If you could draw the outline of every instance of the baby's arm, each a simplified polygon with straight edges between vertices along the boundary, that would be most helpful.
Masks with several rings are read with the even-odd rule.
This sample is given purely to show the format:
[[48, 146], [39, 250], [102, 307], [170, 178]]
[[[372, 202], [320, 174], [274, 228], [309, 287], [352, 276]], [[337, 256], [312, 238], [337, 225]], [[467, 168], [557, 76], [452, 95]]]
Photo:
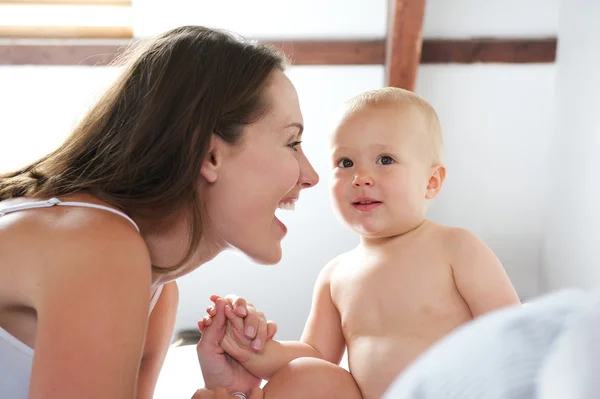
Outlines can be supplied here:
[[226, 314], [230, 322], [221, 345], [226, 352], [237, 360], [251, 373], [260, 378], [267, 380], [281, 368], [294, 359], [302, 357], [313, 357], [323, 359], [336, 364], [340, 363], [345, 347], [345, 341], [342, 333], [340, 316], [331, 298], [330, 289], [330, 274], [334, 264], [330, 263], [321, 273], [317, 281], [314, 292], [312, 308], [301, 341], [292, 341], [280, 342], [273, 340], [268, 340], [261, 352], [256, 352], [251, 349], [250, 344], [251, 340], [245, 337], [243, 333], [243, 320], [227, 307]]
[[452, 254], [451, 265], [457, 288], [469, 307], [473, 316], [476, 317], [487, 312], [503, 307], [519, 304], [520, 300], [501, 263], [491, 250], [476, 236], [467, 230], [459, 229], [453, 229], [453, 235], [450, 241]]

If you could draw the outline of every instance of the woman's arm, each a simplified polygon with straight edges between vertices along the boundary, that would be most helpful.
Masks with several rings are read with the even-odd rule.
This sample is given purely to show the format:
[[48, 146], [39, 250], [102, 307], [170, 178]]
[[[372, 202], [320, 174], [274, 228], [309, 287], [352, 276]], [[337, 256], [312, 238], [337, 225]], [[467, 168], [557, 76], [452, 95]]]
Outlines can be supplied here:
[[138, 374], [148, 320], [150, 293], [150, 259], [144, 242], [134, 230], [117, 221], [103, 220], [77, 228], [70, 228], [68, 232], [61, 231], [48, 246], [53, 252], [41, 255], [45, 260], [36, 273], [39, 287], [33, 300], [38, 314], [38, 325], [30, 388], [30, 399], [130, 399], [135, 398]]
[[177, 284], [174, 281], [165, 285], [153, 311], [150, 316], [143, 355], [139, 374], [137, 399], [152, 399], [158, 378], [168, 350], [172, 337], [176, 319], [179, 295]]

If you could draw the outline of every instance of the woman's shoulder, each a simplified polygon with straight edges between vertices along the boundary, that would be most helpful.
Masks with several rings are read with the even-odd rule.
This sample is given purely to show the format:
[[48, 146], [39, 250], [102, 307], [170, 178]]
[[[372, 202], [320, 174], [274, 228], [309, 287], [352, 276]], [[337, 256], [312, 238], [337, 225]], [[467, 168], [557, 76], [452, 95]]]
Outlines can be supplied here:
[[[46, 241], [55, 242], [61, 240], [68, 241], [90, 237], [112, 239], [124, 239], [128, 242], [133, 242], [141, 239], [137, 226], [130, 217], [115, 207], [90, 195], [79, 194], [63, 198], [46, 200], [19, 198], [0, 202], [0, 212], [4, 209], [18, 207], [22, 208], [6, 214], [0, 220], [0, 235], [10, 231], [10, 236], [21, 238], [24, 234], [31, 245], [34, 240], [42, 238]], [[68, 206], [52, 206], [56, 204]], [[46, 204], [50, 204], [46, 206], [35, 206]]]
[[[71, 280], [94, 279], [101, 275], [117, 274], [121, 281], [151, 277], [150, 257], [145, 242], [131, 222], [122, 216], [106, 210], [81, 206], [54, 206], [46, 208], [29, 209], [8, 214], [0, 218], [0, 262], [31, 277], [41, 282], [52, 281], [59, 276], [65, 285]], [[90, 196], [69, 198], [60, 200], [72, 202], [82, 202], [114, 208]], [[5, 205], [23, 204], [29, 201], [19, 200]]]

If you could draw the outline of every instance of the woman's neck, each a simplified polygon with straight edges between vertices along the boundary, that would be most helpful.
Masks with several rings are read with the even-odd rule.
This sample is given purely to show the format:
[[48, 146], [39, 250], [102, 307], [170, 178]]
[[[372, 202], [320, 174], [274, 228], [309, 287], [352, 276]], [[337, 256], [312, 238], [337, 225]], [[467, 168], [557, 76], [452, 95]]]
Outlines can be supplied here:
[[178, 223], [168, 227], [165, 226], [157, 229], [147, 230], [141, 227], [143, 237], [149, 250], [151, 260], [153, 265], [152, 282], [153, 287], [164, 284], [186, 275], [195, 270], [202, 265], [212, 260], [221, 252], [226, 249], [226, 245], [212, 238], [208, 231], [204, 231], [200, 243], [190, 258], [175, 272], [160, 273], [160, 268], [168, 269], [180, 263], [187, 253], [189, 245], [189, 233], [185, 223]]

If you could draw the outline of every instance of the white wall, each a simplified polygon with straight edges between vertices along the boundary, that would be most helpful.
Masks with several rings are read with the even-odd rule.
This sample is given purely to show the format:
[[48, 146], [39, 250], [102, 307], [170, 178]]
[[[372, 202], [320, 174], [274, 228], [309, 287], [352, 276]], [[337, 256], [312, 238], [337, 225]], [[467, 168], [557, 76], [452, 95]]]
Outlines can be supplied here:
[[[262, 0], [241, 0], [215, 1], [209, 0], [133, 0], [133, 23], [135, 36], [146, 37], [179, 25], [190, 24], [199, 24], [233, 30], [241, 34], [265, 39], [276, 38], [383, 38], [386, 33], [388, 0], [304, 0], [300, 1]], [[427, 37], [463, 38], [476, 37], [542, 37], [555, 35], [558, 23], [558, 0], [427, 0], [423, 34]]]
[[117, 68], [64, 67], [0, 66], [0, 172], [6, 172], [41, 157], [61, 143], [79, 118], [116, 76], [118, 72]]
[[275, 38], [324, 38], [383, 37], [386, 31], [387, 9], [387, 0], [304, 0], [300, 1], [262, 0], [232, 0], [224, 1], [202, 0], [133, 0], [134, 13], [133, 18], [134, 34], [141, 37], [150, 36], [167, 29], [181, 25], [196, 24], [232, 30], [243, 35], [264, 39]]
[[[447, 224], [464, 226], [479, 234], [492, 248], [504, 263], [520, 294], [525, 298], [536, 294], [546, 176], [549, 120], [554, 80], [554, 65], [425, 65], [420, 68], [416, 90], [436, 107], [444, 125], [449, 177], [442, 194], [431, 209], [431, 219]], [[196, 320], [202, 316], [210, 294], [236, 293], [247, 297], [280, 325], [280, 339], [294, 339], [299, 337], [309, 310], [313, 284], [320, 269], [331, 257], [354, 246], [358, 240], [334, 219], [327, 196], [328, 171], [325, 162], [326, 131], [332, 112], [343, 100], [364, 90], [383, 85], [383, 67], [332, 66], [328, 67], [292, 67], [289, 73], [299, 92], [306, 125], [304, 148], [322, 177], [321, 185], [303, 193], [295, 213], [283, 212], [281, 217], [290, 229], [284, 244], [284, 260], [275, 267], [256, 266], [233, 252], [224, 254], [181, 281], [181, 299], [176, 328], [194, 328]], [[182, 23], [210, 23], [259, 37], [381, 37], [385, 31], [385, 0], [279, 2], [262, 0], [250, 7], [247, 2], [227, 2], [192, 2], [179, 0], [166, 6], [164, 1], [133, 2], [139, 21], [146, 22], [135, 31], [141, 36]], [[0, 67], [0, 171], [11, 169], [56, 147], [82, 112], [117, 73], [116, 69], [80, 67]], [[425, 24], [425, 36], [466, 37], [496, 34], [506, 36], [513, 32], [529, 36], [544, 36], [556, 29], [556, 0], [488, 2], [484, 8], [478, 0], [456, 0], [451, 10], [444, 0], [429, 0]], [[265, 18], [268, 7], [285, 15], [281, 18]], [[349, 13], [338, 19], [336, 12], [343, 6]], [[152, 16], [164, 12], [160, 23]], [[233, 8], [239, 12], [233, 14], [224, 12]]]
[[458, 38], [485, 37], [492, 38], [510, 38], [551, 37], [556, 35], [558, 23], [558, 8], [559, 0], [426, 0], [426, 13], [423, 31], [424, 37]]
[[420, 68], [416, 91], [429, 100], [438, 111], [443, 126], [448, 168], [448, 175], [444, 190], [431, 209], [431, 217], [439, 222], [468, 228], [480, 235], [496, 253], [503, 263], [522, 298], [528, 298], [536, 294], [540, 243], [542, 232], [542, 210], [545, 199], [548, 133], [551, 128], [549, 118], [553, 94], [554, 67], [550, 65], [474, 65], [468, 66], [449, 65], [445, 66], [424, 66]]
[[598, 248], [600, 225], [600, 187], [598, 174], [600, 170], [600, 80], [600, 24], [600, 3], [586, 0], [562, 0], [561, 7], [554, 115], [555, 126], [551, 151], [552, 162], [549, 169], [553, 182], [548, 193], [547, 223], [543, 255], [544, 259], [541, 276], [544, 291], [571, 286], [589, 288], [600, 283], [600, 259]]

